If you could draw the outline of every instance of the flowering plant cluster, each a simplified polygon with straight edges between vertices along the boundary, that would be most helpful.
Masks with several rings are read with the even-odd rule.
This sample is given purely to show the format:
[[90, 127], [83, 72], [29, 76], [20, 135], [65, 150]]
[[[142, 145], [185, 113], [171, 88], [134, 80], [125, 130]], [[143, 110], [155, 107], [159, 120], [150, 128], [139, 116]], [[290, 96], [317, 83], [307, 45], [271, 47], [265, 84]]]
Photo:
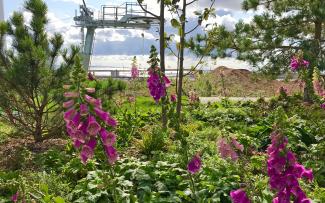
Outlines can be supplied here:
[[291, 59], [290, 66], [292, 71], [297, 71], [301, 69], [308, 68], [309, 66], [309, 61], [305, 60], [300, 56], [293, 56]]
[[188, 164], [187, 167], [189, 173], [194, 174], [196, 173], [201, 169], [202, 165], [201, 157], [200, 157], [199, 153], [198, 153], [194, 155]]
[[149, 89], [151, 95], [157, 103], [162, 97], [165, 97], [167, 89], [171, 84], [170, 80], [162, 73], [160, 68], [158, 67], [154, 67], [156, 68], [149, 68], [148, 73], [149, 73], [149, 77], [147, 81], [147, 85]]
[[324, 86], [325, 82], [323, 78], [321, 77], [320, 72], [318, 68], [316, 68], [314, 69], [313, 78], [313, 85], [315, 93], [319, 96], [323, 98], [324, 103], [323, 103], [319, 106], [323, 109], [325, 109], [325, 91]]
[[118, 157], [117, 151], [113, 146], [116, 140], [116, 135], [112, 132], [118, 122], [107, 112], [102, 109], [102, 103], [101, 99], [97, 99], [92, 96], [96, 92], [95, 88], [84, 87], [85, 75], [80, 64], [75, 67], [72, 78], [72, 85], [65, 85], [64, 88], [66, 91], [63, 96], [68, 100], [62, 104], [66, 110], [64, 114], [64, 119], [66, 123], [66, 129], [68, 134], [72, 140], [75, 148], [77, 149], [81, 149], [80, 156], [82, 163], [86, 164], [88, 160], [93, 157], [95, 148], [98, 140], [100, 140], [107, 156], [109, 164], [114, 164]]
[[238, 142], [235, 138], [231, 138], [231, 139], [229, 142], [226, 138], [220, 137], [217, 142], [218, 150], [222, 158], [227, 159], [225, 158], [230, 158], [234, 161], [238, 160], [238, 155], [237, 153], [238, 151], [243, 152], [244, 148], [244, 146]]
[[305, 178], [309, 180], [313, 180], [313, 174], [311, 169], [305, 169], [305, 167], [297, 162], [295, 156], [287, 147], [288, 139], [280, 133], [275, 130], [271, 135], [271, 145], [267, 148], [268, 158], [267, 164], [268, 168], [268, 174], [270, 178], [270, 185], [271, 189], [277, 191], [277, 196], [273, 199], [273, 203], [290, 203], [290, 199], [292, 195], [295, 197], [295, 203], [307, 203], [311, 202], [306, 196], [299, 184], [298, 179]]
[[189, 103], [191, 104], [195, 104], [199, 102], [199, 97], [197, 93], [193, 90], [189, 91], [189, 97], [188, 95], [189, 99]]
[[135, 79], [139, 77], [139, 71], [136, 57], [135, 55], [132, 61], [131, 76], [132, 79]]

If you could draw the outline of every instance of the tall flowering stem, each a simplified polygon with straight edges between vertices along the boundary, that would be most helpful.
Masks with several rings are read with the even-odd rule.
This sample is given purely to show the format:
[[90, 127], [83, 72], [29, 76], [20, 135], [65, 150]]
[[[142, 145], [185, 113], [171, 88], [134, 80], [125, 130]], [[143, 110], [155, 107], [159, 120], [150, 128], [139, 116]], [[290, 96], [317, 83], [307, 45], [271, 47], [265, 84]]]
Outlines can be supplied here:
[[102, 109], [102, 103], [101, 99], [98, 99], [93, 96], [96, 90], [85, 85], [87, 75], [84, 71], [80, 63], [80, 59], [77, 57], [77, 62], [72, 74], [71, 85], [65, 85], [66, 94], [65, 92], [64, 95], [68, 100], [62, 106], [67, 109], [63, 116], [66, 123], [66, 130], [73, 143], [74, 147], [78, 150], [80, 150], [80, 158], [83, 164], [85, 164], [93, 157], [95, 149], [99, 140], [103, 147], [109, 165], [113, 165], [118, 158], [118, 154], [114, 146], [116, 140], [116, 136], [113, 132], [118, 122], [107, 112]]
[[156, 48], [152, 46], [150, 51], [150, 55], [148, 63], [150, 66], [148, 70], [149, 77], [147, 80], [147, 84], [150, 94], [156, 102], [157, 104], [161, 99], [162, 103], [162, 126], [165, 131], [167, 128], [167, 121], [168, 123], [167, 114], [167, 101], [168, 103], [167, 94], [167, 89], [171, 84], [171, 82], [161, 69], [158, 64], [159, 60], [158, 55]]
[[134, 58], [132, 60], [131, 75], [131, 77], [133, 80], [139, 77], [139, 71], [136, 57], [135, 55]]
[[195, 200], [197, 200], [195, 184], [194, 177], [194, 175], [200, 171], [202, 166], [202, 163], [200, 153], [196, 153], [189, 161], [187, 166], [187, 170], [188, 170], [191, 183], [192, 188], [192, 192]]
[[296, 159], [294, 154], [287, 148], [288, 139], [279, 132], [275, 130], [271, 135], [271, 145], [267, 148], [268, 158], [267, 164], [268, 170], [270, 188], [278, 193], [276, 195], [273, 200], [273, 203], [290, 203], [291, 197], [294, 197], [294, 203], [311, 202], [301, 188], [297, 179], [304, 178], [312, 182], [313, 178], [313, 174], [311, 169], [307, 169], [302, 165], [298, 163]]
[[310, 67], [310, 62], [303, 58], [304, 57], [304, 53], [301, 51], [299, 51], [296, 55], [292, 56], [290, 63], [290, 67], [293, 72], [297, 72], [299, 74], [299, 78], [304, 81], [305, 86], [304, 87], [304, 101], [307, 102], [312, 102], [313, 90], [312, 77], [313, 71], [313, 67]]

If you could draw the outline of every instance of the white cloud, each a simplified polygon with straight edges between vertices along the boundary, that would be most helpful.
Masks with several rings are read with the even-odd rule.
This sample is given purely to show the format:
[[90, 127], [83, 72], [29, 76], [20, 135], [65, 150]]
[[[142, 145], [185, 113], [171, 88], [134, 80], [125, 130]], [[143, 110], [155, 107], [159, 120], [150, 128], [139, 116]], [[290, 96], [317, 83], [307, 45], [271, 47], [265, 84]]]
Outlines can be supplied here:
[[214, 18], [209, 18], [208, 20], [203, 22], [203, 27], [206, 27], [207, 30], [209, 30], [214, 26], [225, 26], [226, 30], [231, 31], [233, 31], [235, 28], [235, 24], [239, 21], [232, 16], [233, 15], [228, 14], [227, 15], [212, 17]]

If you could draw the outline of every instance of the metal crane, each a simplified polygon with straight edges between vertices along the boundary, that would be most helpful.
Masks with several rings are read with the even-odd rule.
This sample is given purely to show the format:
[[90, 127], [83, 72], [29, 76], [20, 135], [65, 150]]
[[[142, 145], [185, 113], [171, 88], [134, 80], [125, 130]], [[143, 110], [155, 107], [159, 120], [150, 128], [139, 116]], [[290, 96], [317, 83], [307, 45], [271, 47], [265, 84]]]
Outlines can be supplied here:
[[[114, 6], [102, 5], [100, 12], [97, 18], [94, 17], [94, 12], [87, 7], [85, 0], [82, 0], [82, 4], [79, 9], [79, 15], [74, 16], [75, 25], [81, 28], [81, 32], [83, 55], [83, 63], [84, 67], [87, 71], [89, 70], [90, 60], [92, 53], [93, 44], [94, 40], [95, 30], [99, 28], [101, 29], [106, 28], [131, 29], [149, 29], [153, 25], [158, 25], [159, 21], [155, 18], [147, 15], [147, 13], [143, 11], [138, 3], [128, 2], [125, 3], [120, 6]], [[84, 34], [84, 29], [87, 29], [86, 36], [85, 38]], [[144, 8], [147, 9], [147, 5], [143, 5]]]

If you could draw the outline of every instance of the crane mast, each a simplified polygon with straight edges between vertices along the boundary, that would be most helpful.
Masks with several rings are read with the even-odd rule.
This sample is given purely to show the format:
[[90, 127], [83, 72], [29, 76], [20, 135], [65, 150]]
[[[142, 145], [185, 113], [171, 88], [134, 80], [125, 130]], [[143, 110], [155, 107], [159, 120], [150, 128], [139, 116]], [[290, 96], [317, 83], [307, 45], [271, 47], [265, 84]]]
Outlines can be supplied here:
[[[151, 26], [159, 24], [159, 20], [152, 16], [148, 16], [146, 12], [144, 12], [138, 3], [131, 2], [127, 2], [119, 6], [102, 5], [99, 14], [96, 18], [93, 11], [87, 7], [85, 0], [83, 2], [79, 7], [79, 14], [74, 17], [75, 25], [76, 26], [81, 28], [82, 47], [83, 57], [83, 63], [84, 67], [88, 72], [90, 64], [90, 59], [92, 54], [92, 50], [94, 41], [94, 37], [96, 29], [112, 28], [119, 29], [150, 29]], [[147, 5], [141, 5], [146, 9], [147, 9]]]

